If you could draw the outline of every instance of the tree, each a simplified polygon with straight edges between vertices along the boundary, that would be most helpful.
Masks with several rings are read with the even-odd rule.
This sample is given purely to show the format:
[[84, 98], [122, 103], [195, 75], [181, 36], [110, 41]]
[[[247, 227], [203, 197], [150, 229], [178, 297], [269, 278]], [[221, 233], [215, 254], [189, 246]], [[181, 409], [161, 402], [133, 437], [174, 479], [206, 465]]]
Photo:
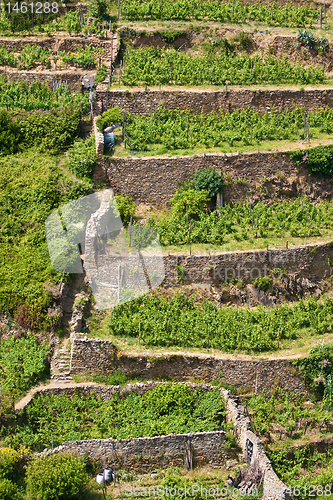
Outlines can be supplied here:
[[200, 215], [204, 211], [209, 200], [209, 196], [207, 191], [202, 190], [198, 191], [194, 189], [182, 190], [184, 189], [178, 189], [175, 194], [171, 200], [172, 208], [172, 213], [176, 218], [180, 218], [186, 216], [186, 215], [190, 218], [194, 218]]
[[203, 191], [203, 190], [207, 192], [210, 198], [214, 198], [218, 192], [222, 189], [223, 185], [222, 179], [219, 173], [212, 168], [200, 170], [193, 176], [195, 185], [199, 191]]

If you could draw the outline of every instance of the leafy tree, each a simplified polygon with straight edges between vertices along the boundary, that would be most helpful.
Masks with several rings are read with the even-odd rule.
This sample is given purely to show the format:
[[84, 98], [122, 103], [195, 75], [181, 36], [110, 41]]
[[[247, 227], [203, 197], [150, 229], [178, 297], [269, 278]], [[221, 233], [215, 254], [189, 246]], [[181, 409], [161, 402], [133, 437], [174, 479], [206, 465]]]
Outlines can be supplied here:
[[193, 176], [196, 188], [200, 191], [207, 191], [210, 198], [214, 198], [218, 192], [222, 189], [223, 185], [222, 179], [220, 175], [217, 171], [212, 168], [200, 170]]
[[89, 479], [85, 469], [85, 464], [79, 457], [72, 454], [59, 454], [46, 457], [39, 457], [26, 467], [27, 497], [30, 500], [66, 500], [83, 491], [88, 483]]
[[122, 119], [121, 111], [119, 107], [114, 107], [105, 112], [98, 118], [96, 123], [99, 131], [102, 132], [107, 126], [111, 126], [113, 124], [121, 123]]
[[190, 218], [194, 218], [198, 216], [205, 211], [206, 205], [209, 200], [209, 196], [207, 191], [198, 191], [194, 189], [190, 189], [186, 190], [178, 189], [175, 194], [171, 200], [172, 208], [172, 212], [175, 217], [180, 218], [186, 216], [186, 215]]
[[19, 124], [11, 120], [9, 114], [5, 111], [0, 112], [0, 155], [5, 155], [12, 154], [17, 152], [19, 148], [19, 144], [22, 138], [22, 133]]

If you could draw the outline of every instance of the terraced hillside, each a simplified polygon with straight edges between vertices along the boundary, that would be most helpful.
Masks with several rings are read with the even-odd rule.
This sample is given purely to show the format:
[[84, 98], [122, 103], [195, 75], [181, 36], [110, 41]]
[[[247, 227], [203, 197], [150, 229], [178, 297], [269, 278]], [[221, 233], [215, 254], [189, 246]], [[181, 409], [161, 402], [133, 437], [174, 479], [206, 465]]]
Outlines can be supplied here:
[[[226, 488], [222, 495], [273, 498], [282, 498], [331, 495], [332, 430], [333, 194], [333, 65], [333, 5], [327, 2], [250, 1], [126, 0], [117, 2], [91, 1], [80, 4], [41, 4], [42, 13], [32, 12], [30, 5], [10, 3], [3, 6], [0, 21], [0, 243], [0, 360], [1, 400], [0, 497], [5, 499], [122, 498], [132, 488], [145, 488], [150, 498], [159, 484], [175, 488], [198, 483]], [[59, 230], [72, 222], [59, 207], [110, 187], [113, 191], [123, 226], [122, 235], [130, 261], [152, 246], [160, 245], [160, 255], [143, 267], [147, 293], [131, 300], [134, 269], [114, 256], [113, 240], [99, 216], [111, 210], [109, 205], [98, 205], [83, 222], [99, 236], [91, 246], [87, 229], [78, 247], [76, 273], [70, 272], [70, 254], [60, 254], [57, 266], [51, 262], [45, 222], [52, 212], [61, 214]], [[96, 265], [103, 288], [114, 289], [117, 301], [101, 309], [92, 270]], [[96, 473], [109, 465], [117, 477], [103, 492], [95, 480]], [[104, 146], [103, 129], [114, 125], [114, 146]], [[146, 380], [167, 382], [144, 395]], [[151, 459], [154, 439], [163, 447], [163, 453]], [[48, 448], [48, 452], [31, 462], [31, 454]], [[127, 383], [138, 382], [135, 391], [127, 394]], [[23, 461], [30, 463], [26, 472], [18, 465]], [[195, 492], [198, 500], [205, 497], [202, 489]]]

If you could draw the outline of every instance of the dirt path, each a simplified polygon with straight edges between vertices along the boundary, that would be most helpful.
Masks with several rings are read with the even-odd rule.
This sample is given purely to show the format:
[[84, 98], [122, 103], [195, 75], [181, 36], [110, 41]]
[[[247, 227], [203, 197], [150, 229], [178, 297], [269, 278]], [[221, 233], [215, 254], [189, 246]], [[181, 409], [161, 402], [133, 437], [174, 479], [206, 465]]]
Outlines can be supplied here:
[[51, 382], [46, 385], [41, 385], [34, 387], [19, 401], [15, 405], [15, 410], [21, 410], [30, 402], [32, 398], [35, 393], [40, 392], [46, 391], [50, 389], [61, 388], [66, 388], [81, 387], [101, 385], [93, 382], [75, 383], [76, 382], [66, 383]]

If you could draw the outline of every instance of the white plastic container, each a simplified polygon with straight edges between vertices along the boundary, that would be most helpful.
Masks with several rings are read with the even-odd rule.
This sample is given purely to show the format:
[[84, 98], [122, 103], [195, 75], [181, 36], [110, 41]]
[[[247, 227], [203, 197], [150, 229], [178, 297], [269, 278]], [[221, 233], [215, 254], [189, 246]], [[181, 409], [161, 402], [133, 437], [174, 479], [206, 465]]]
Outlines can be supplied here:
[[106, 468], [105, 470], [104, 468], [104, 480], [107, 482], [111, 482], [113, 480], [113, 476], [112, 471], [110, 468]]
[[99, 484], [103, 484], [105, 482], [104, 478], [104, 474], [103, 473], [99, 473], [96, 478], [97, 483]]

